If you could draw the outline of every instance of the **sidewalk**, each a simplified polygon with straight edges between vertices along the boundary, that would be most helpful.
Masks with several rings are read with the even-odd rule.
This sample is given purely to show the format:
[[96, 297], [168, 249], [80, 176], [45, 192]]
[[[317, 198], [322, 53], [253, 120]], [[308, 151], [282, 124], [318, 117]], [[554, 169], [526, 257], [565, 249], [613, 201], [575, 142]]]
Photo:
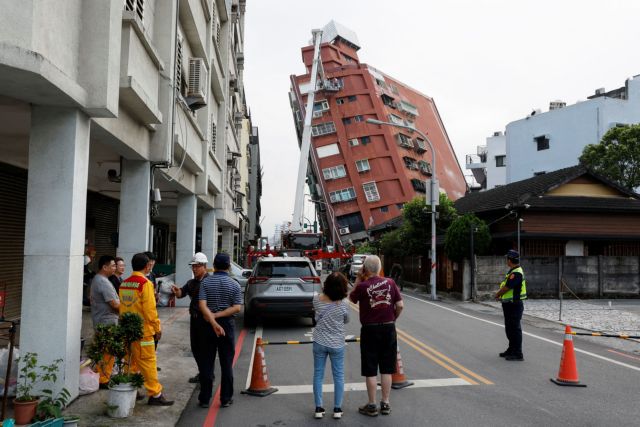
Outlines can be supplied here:
[[[79, 415], [81, 426], [174, 426], [177, 422], [189, 401], [196, 385], [188, 383], [188, 379], [197, 373], [197, 367], [190, 351], [189, 330], [189, 317], [187, 308], [178, 307], [174, 308], [157, 308], [161, 320], [163, 335], [158, 347], [157, 354], [158, 365], [162, 370], [158, 373], [159, 379], [168, 398], [175, 401], [173, 406], [166, 407], [148, 406], [146, 400], [137, 401], [134, 411], [133, 416], [125, 419], [114, 419], [105, 415], [108, 390], [100, 390], [89, 395], [81, 396], [72, 403], [64, 412], [68, 414]], [[92, 332], [90, 312], [83, 310], [83, 323], [82, 336], [87, 338], [88, 345]]]

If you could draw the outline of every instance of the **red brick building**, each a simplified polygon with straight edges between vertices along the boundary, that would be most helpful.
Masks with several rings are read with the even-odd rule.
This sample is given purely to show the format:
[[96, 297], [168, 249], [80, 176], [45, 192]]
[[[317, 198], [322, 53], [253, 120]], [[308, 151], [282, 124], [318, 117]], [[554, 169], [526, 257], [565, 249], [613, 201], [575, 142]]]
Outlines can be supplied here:
[[[400, 216], [403, 204], [419, 195], [424, 196], [431, 170], [431, 154], [427, 143], [414, 131], [365, 123], [370, 118], [413, 126], [428, 135], [436, 152], [440, 189], [453, 201], [465, 195], [466, 182], [433, 99], [423, 94], [367, 64], [360, 63], [357, 52], [359, 48], [355, 34], [332, 21], [324, 28], [321, 55], [325, 78], [331, 84], [324, 84], [324, 90], [316, 92], [313, 113], [311, 150], [308, 180], [313, 199], [319, 200], [318, 209], [322, 227], [328, 236], [340, 235], [343, 242], [367, 239], [366, 230]], [[299, 140], [302, 135], [306, 103], [313, 57], [313, 45], [302, 48], [302, 58], [307, 71], [305, 75], [291, 76], [290, 99]]]

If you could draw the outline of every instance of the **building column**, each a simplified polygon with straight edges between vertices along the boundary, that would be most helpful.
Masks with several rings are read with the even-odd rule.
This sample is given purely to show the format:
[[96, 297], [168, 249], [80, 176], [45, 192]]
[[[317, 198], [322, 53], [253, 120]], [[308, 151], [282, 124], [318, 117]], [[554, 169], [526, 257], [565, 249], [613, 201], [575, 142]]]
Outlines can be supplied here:
[[202, 233], [202, 251], [207, 257], [209, 261], [209, 267], [213, 266], [213, 259], [217, 251], [217, 238], [218, 230], [215, 209], [204, 209], [202, 216], [202, 223], [201, 227]]
[[118, 246], [117, 254], [124, 259], [126, 267], [125, 275], [129, 275], [131, 271], [131, 260], [134, 254], [147, 251], [149, 247], [150, 213], [150, 162], [144, 161], [123, 159], [121, 174], [121, 194], [119, 212]]
[[232, 259], [234, 254], [234, 234], [235, 230], [230, 227], [222, 227], [222, 251], [228, 254]]
[[[191, 260], [195, 251], [197, 204], [196, 196], [192, 194], [182, 194], [178, 196], [177, 207], [176, 249], [176, 286], [182, 286], [193, 277], [191, 269], [188, 264]], [[182, 300], [187, 302], [186, 299]]]
[[48, 364], [57, 359], [63, 359], [55, 389], [66, 387], [74, 399], [78, 393], [81, 324], [82, 320], [82, 288], [89, 150], [89, 118], [79, 110], [68, 108], [32, 106], [29, 147], [27, 201], [25, 233], [20, 347], [22, 356], [27, 352], [38, 353], [38, 364]]

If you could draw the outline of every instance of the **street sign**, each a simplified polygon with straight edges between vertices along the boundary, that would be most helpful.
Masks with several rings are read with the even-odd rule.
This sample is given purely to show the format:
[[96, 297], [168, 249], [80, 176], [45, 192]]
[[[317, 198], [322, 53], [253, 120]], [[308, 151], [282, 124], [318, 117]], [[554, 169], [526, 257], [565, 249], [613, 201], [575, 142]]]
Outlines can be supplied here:
[[430, 205], [431, 203], [431, 192], [432, 182], [433, 180], [433, 184], [435, 196], [435, 206], [439, 206], [439, 182], [436, 178], [435, 180], [433, 177], [431, 181], [426, 181], [426, 203]]

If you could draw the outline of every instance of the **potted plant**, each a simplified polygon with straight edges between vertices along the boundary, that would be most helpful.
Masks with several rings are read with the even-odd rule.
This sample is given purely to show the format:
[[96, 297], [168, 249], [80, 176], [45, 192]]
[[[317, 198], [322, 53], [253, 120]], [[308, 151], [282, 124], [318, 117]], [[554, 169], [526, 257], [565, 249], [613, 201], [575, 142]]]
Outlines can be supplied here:
[[[55, 394], [52, 389], [42, 389], [39, 401], [36, 408], [35, 420], [42, 421], [53, 418], [61, 418], [63, 410], [69, 402], [71, 395], [66, 388], [62, 388], [60, 392]], [[49, 365], [44, 365], [40, 366], [40, 381], [43, 383], [50, 383], [55, 384], [60, 363], [62, 363], [64, 359], [57, 359]]]
[[131, 347], [133, 343], [143, 338], [143, 320], [137, 313], [125, 313], [120, 317], [118, 325], [99, 325], [94, 336], [94, 340], [88, 349], [88, 355], [97, 363], [105, 363], [104, 354], [114, 356], [118, 374], [112, 376], [109, 383], [109, 395], [107, 405], [107, 412], [109, 416], [116, 418], [124, 418], [130, 416], [135, 405], [137, 389], [144, 384], [144, 377], [139, 373], [130, 373], [131, 359]]
[[38, 396], [33, 394], [33, 389], [38, 378], [37, 370], [38, 358], [37, 354], [28, 352], [23, 356], [18, 358], [18, 362], [22, 365], [19, 371], [16, 395], [14, 402], [14, 409], [15, 419], [17, 424], [27, 424], [32, 420], [35, 415], [36, 409], [38, 402]]

